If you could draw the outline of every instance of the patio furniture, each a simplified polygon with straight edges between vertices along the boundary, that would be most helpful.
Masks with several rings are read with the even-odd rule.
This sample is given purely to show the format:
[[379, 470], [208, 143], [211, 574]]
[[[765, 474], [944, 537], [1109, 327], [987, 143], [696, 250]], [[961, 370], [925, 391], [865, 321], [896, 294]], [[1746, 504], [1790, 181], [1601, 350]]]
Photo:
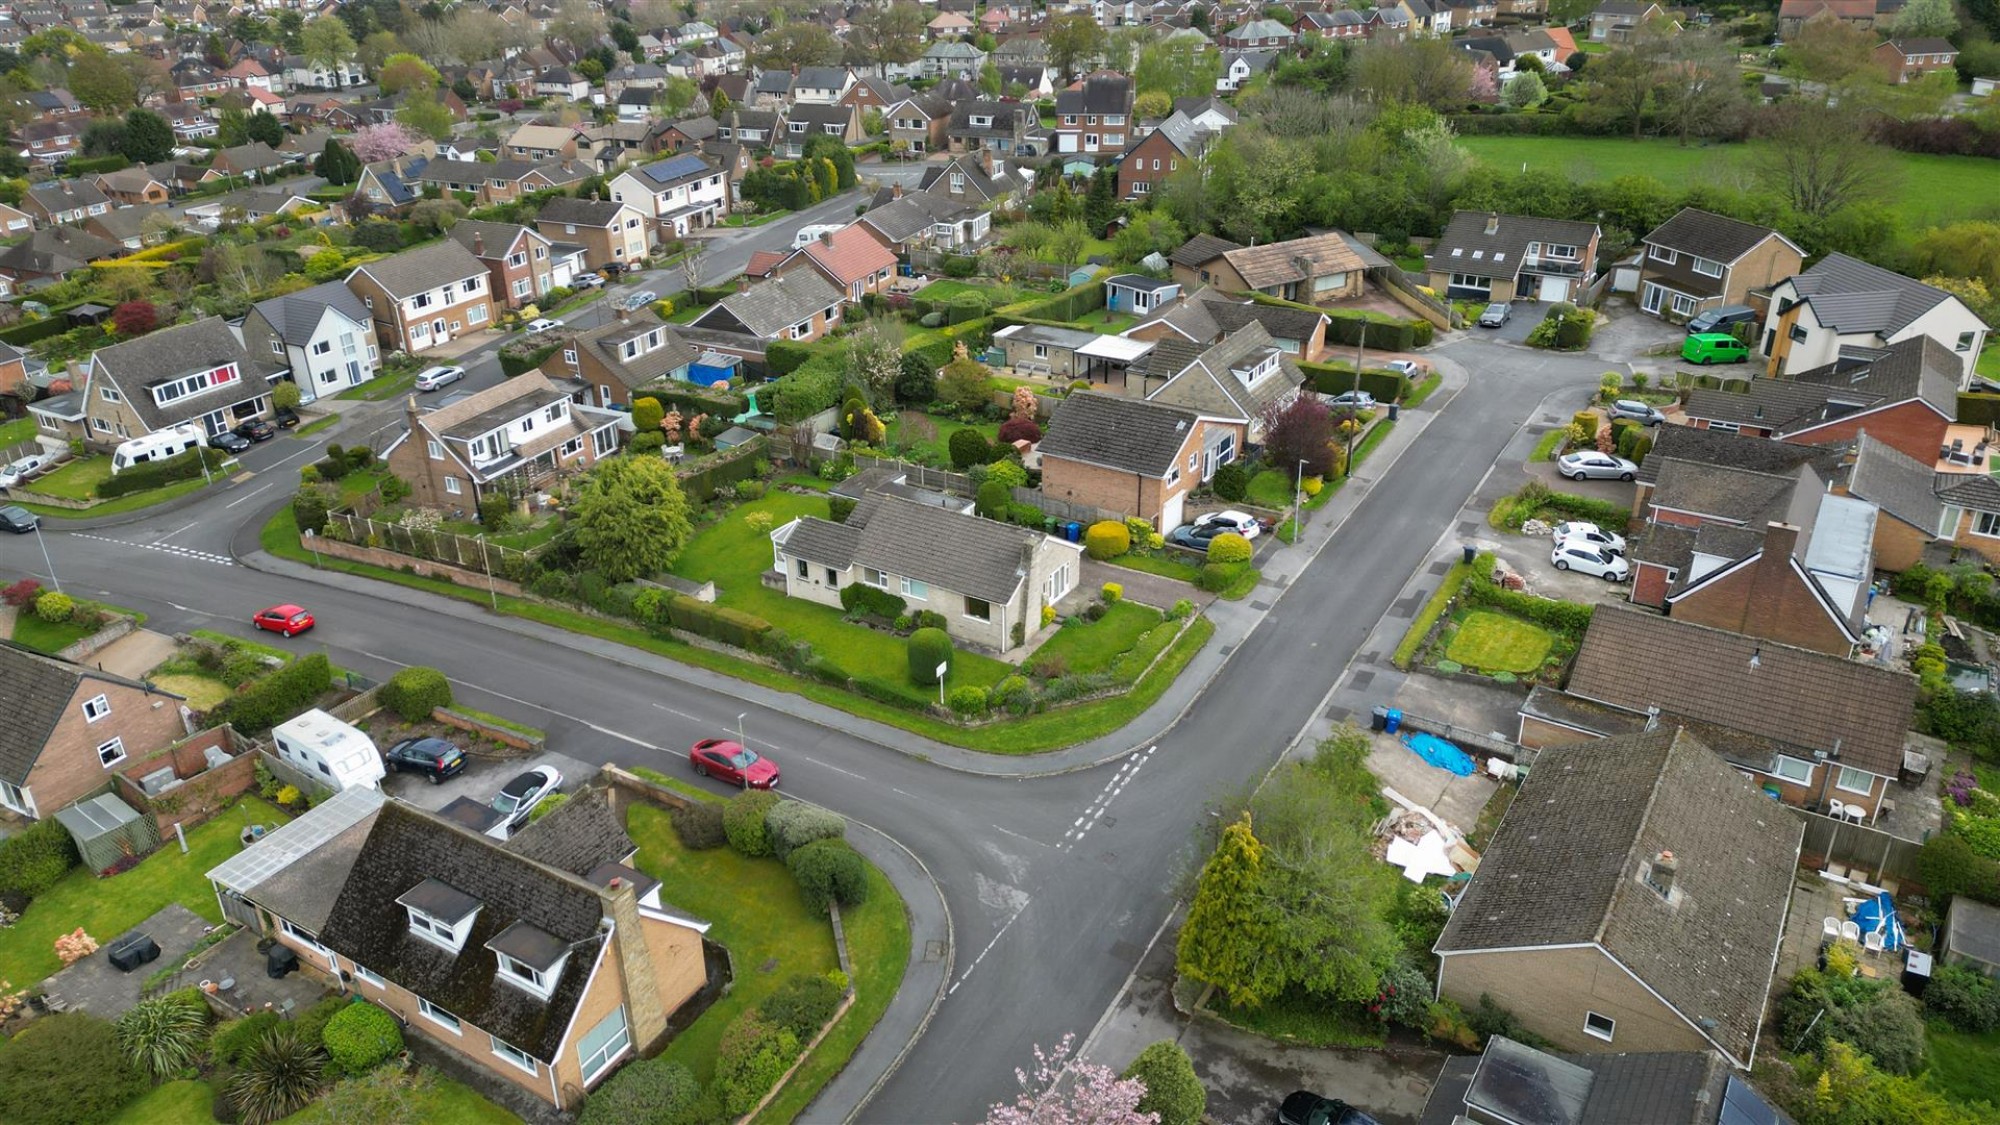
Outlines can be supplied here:
[[1829, 801], [1828, 815], [1833, 818], [1838, 819], [1844, 819], [1846, 806], [1839, 799], [1834, 799]]
[[159, 945], [148, 934], [140, 933], [122, 938], [112, 944], [107, 951], [107, 957], [110, 963], [121, 972], [130, 972], [140, 966], [156, 960], [161, 952]]
[[279, 1005], [279, 1009], [282, 1014], [288, 1018], [291, 1016], [296, 1006], [296, 1000], [292, 998], [287, 998]]
[[1872, 930], [1864, 936], [1864, 949], [1871, 954], [1879, 954], [1883, 952], [1885, 947], [1883, 937], [1880, 931]]
[[1837, 939], [1841, 933], [1840, 919], [1829, 916], [1823, 919], [1823, 937]]
[[1858, 924], [1852, 921], [1843, 921], [1841, 925], [1841, 937], [1846, 940], [1858, 943], [1861, 937], [1861, 932]]

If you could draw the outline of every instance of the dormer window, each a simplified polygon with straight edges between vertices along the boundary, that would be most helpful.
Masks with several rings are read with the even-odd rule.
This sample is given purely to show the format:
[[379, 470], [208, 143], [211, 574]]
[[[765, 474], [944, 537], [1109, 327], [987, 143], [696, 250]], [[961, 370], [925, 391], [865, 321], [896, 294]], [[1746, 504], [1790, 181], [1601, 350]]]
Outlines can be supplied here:
[[407, 909], [410, 920], [410, 932], [421, 939], [456, 953], [461, 952], [482, 904], [476, 899], [436, 879], [427, 879], [396, 900]]
[[526, 922], [514, 921], [485, 945], [496, 954], [497, 979], [544, 1000], [548, 999], [561, 976], [569, 951], [568, 943]]

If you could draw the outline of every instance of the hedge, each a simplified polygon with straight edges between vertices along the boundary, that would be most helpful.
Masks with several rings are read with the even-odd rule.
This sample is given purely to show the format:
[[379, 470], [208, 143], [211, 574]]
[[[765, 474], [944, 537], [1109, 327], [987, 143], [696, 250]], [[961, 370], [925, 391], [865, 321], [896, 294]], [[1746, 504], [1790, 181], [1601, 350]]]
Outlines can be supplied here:
[[691, 502], [705, 502], [724, 489], [738, 482], [755, 478], [757, 463], [765, 458], [768, 441], [760, 435], [731, 451], [729, 456], [676, 474], [681, 489]]
[[844, 839], [822, 839], [805, 844], [792, 852], [786, 862], [810, 908], [824, 912], [829, 902], [837, 902], [844, 906], [853, 906], [865, 901], [867, 895], [866, 864]]
[[922, 330], [910, 334], [906, 339], [903, 354], [920, 356], [934, 368], [942, 368], [955, 358], [955, 346], [961, 340], [965, 341], [969, 350], [975, 352], [980, 350], [999, 317], [983, 317], [944, 328]]
[[16, 834], [0, 841], [0, 895], [15, 895], [32, 899], [48, 891], [81, 861], [71, 836], [53, 816], [39, 821]]
[[[1957, 419], [1961, 424], [1980, 425], [1991, 425], [2000, 424], [2000, 394], [1970, 393], [1959, 393], [1957, 408]], [[5, 338], [6, 333], [0, 333], [0, 338]]]
[[516, 352], [503, 349], [499, 354], [499, 361], [503, 374], [507, 378], [512, 378], [537, 368], [551, 355], [557, 351], [559, 345], [553, 343], [524, 352]]
[[0, 332], [0, 341], [19, 346], [25, 346], [69, 331], [69, 326], [60, 311], [52, 311], [51, 315], [43, 318], [12, 326]]
[[997, 312], [1009, 317], [1056, 322], [1073, 322], [1106, 305], [1105, 283], [1102, 277], [1094, 277], [1092, 280], [1044, 298], [1020, 301], [1000, 308]]
[[437, 708], [449, 708], [454, 700], [450, 683], [440, 670], [413, 665], [400, 670], [378, 691], [378, 701], [409, 723], [428, 721]]
[[757, 651], [765, 636], [772, 627], [768, 621], [745, 612], [686, 597], [675, 597], [668, 604], [668, 620], [672, 627], [748, 651]]
[[793, 371], [767, 385], [768, 397], [760, 399], [760, 404], [782, 423], [791, 424], [800, 422], [838, 404], [848, 372], [845, 357], [838, 353], [822, 349]]
[[[1300, 362], [1298, 366], [1307, 377], [1312, 389], [1322, 394], [1338, 395], [1354, 390], [1356, 381], [1352, 364]], [[1398, 372], [1383, 370], [1364, 370], [1360, 373], [1359, 388], [1383, 403], [1398, 402], [1409, 394], [1411, 386], [1408, 376]]]
[[1462, 593], [1469, 603], [1498, 609], [1538, 625], [1579, 637], [1587, 630], [1592, 619], [1594, 606], [1553, 600], [1502, 588], [1493, 581], [1495, 558], [1490, 554], [1481, 554], [1475, 559], [1470, 576], [1462, 588]]
[[765, 344], [765, 364], [771, 377], [775, 378], [788, 374], [804, 364], [815, 355], [826, 350], [812, 345], [774, 339]]
[[868, 614], [891, 620], [908, 612], [908, 604], [894, 593], [862, 583], [851, 583], [840, 590], [840, 599], [844, 610], [851, 614]]
[[298, 659], [289, 665], [265, 677], [217, 707], [210, 715], [211, 724], [229, 722], [244, 734], [260, 734], [310, 708], [331, 686], [331, 666], [325, 653], [313, 653]]
[[1409, 351], [1417, 346], [1417, 330], [1410, 321], [1380, 319], [1364, 314], [1332, 312], [1327, 314], [1330, 322], [1325, 333], [1329, 344], [1355, 346], [1364, 343], [1363, 330], [1365, 324], [1366, 346], [1389, 351]]
[[96, 494], [101, 499], [108, 499], [160, 487], [170, 483], [197, 478], [203, 475], [205, 461], [209, 472], [219, 472], [228, 455], [204, 446], [164, 460], [133, 465], [105, 479], [96, 486]]
[[774, 850], [767, 823], [770, 812], [778, 805], [780, 798], [770, 790], [747, 790], [732, 798], [724, 808], [723, 823], [725, 834], [732, 848], [746, 857], [754, 858], [772, 855]]
[[939, 681], [936, 668], [941, 664], [946, 665], [948, 674], [953, 651], [949, 636], [940, 628], [921, 628], [911, 635], [907, 642], [908, 673], [911, 681], [919, 686], [936, 685]]

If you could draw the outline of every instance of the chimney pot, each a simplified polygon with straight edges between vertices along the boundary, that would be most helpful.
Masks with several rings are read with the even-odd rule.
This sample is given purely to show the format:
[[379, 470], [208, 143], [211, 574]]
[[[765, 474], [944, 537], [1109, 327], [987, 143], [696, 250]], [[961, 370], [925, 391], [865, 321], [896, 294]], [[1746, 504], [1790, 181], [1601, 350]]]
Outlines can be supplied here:
[[1485, 225], [1485, 232], [1488, 236], [1497, 234], [1499, 222], [1499, 216], [1497, 212], [1490, 212]]
[[476, 257], [484, 257], [484, 251], [483, 234], [479, 232], [475, 232], [473, 251]]
[[1676, 858], [1670, 850], [1664, 850], [1651, 862], [1648, 880], [1653, 889], [1664, 897], [1670, 899], [1678, 866]]

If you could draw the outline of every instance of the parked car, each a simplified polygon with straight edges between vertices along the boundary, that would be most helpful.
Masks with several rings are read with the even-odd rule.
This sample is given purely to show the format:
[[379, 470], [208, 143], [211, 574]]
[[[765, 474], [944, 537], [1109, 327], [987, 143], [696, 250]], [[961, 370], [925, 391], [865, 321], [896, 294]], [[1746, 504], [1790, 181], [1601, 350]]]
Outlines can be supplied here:
[[1726, 332], [1736, 324], [1754, 322], [1759, 318], [1755, 308], [1743, 305], [1725, 305], [1699, 313], [1687, 322], [1686, 329], [1690, 335]]
[[433, 366], [418, 374], [413, 385], [418, 392], [427, 392], [437, 390], [451, 383], [462, 380], [467, 373], [462, 366]]
[[563, 777], [559, 771], [550, 766], [538, 766], [529, 769], [506, 783], [492, 802], [492, 809], [501, 814], [509, 828], [517, 828], [525, 822], [536, 806], [561, 787]]
[[712, 776], [733, 785], [758, 789], [772, 789], [778, 787], [781, 771], [777, 764], [732, 740], [717, 738], [699, 740], [691, 747], [690, 760], [693, 771], [700, 776]]
[[13, 533], [24, 534], [35, 531], [38, 526], [38, 516], [17, 504], [0, 507], [0, 526]]
[[1511, 318], [1511, 305], [1507, 303], [1490, 303], [1482, 312], [1478, 318], [1477, 322], [1480, 327], [1497, 328], [1504, 326]]
[[0, 488], [13, 488], [46, 471], [54, 464], [54, 457], [50, 454], [43, 453], [25, 456], [0, 468]]
[[1170, 531], [1166, 537], [1167, 543], [1197, 551], [1205, 552], [1211, 540], [1227, 529], [1220, 527], [1205, 527], [1192, 524], [1185, 524]]
[[208, 438], [207, 443], [210, 447], [232, 455], [241, 453], [251, 449], [252, 441], [232, 431], [222, 431]]
[[1681, 349], [1682, 358], [1698, 364], [1745, 362], [1749, 356], [1749, 348], [1733, 336], [1720, 333], [1690, 335], [1686, 338]]
[[301, 419], [294, 408], [281, 406], [274, 409], [272, 420], [279, 429], [291, 429], [300, 425]]
[[1667, 417], [1661, 410], [1645, 402], [1629, 399], [1621, 399], [1613, 402], [1609, 411], [1609, 417], [1614, 420], [1622, 418], [1638, 421], [1647, 426], [1656, 426], [1664, 422]]
[[1232, 530], [1247, 539], [1255, 539], [1263, 531], [1262, 522], [1250, 514], [1235, 510], [1205, 513], [1194, 521], [1194, 526], [1201, 529], [1214, 528], [1216, 533]]
[[1338, 1099], [1329, 1098], [1306, 1091], [1295, 1091], [1284, 1098], [1276, 1114], [1276, 1125], [1379, 1125], [1376, 1119]]
[[529, 322], [524, 328], [527, 335], [538, 335], [561, 327], [565, 324], [560, 318], [538, 318]]
[[635, 311], [652, 303], [658, 299], [658, 295], [650, 290], [641, 290], [621, 299], [618, 303], [619, 308], [629, 311]]
[[1586, 542], [1611, 553], [1621, 555], [1626, 554], [1626, 542], [1622, 536], [1605, 530], [1593, 523], [1582, 521], [1569, 521], [1555, 525], [1552, 531], [1552, 539], [1558, 544], [1573, 540]]
[[1331, 397], [1328, 401], [1328, 405], [1336, 410], [1344, 408], [1355, 410], [1374, 410], [1378, 402], [1370, 392], [1350, 390]]
[[1422, 378], [1427, 372], [1425, 365], [1419, 361], [1403, 359], [1389, 360], [1382, 365], [1385, 369], [1399, 373], [1413, 380]]
[[237, 424], [233, 432], [253, 443], [259, 443], [273, 439], [276, 435], [276, 429], [271, 422], [261, 418], [253, 418]]
[[1629, 564], [1625, 558], [1608, 552], [1582, 540], [1558, 541], [1552, 550], [1551, 560], [1557, 570], [1571, 570], [1617, 582], [1625, 581], [1629, 576]]
[[1593, 451], [1577, 451], [1565, 455], [1558, 460], [1559, 474], [1574, 480], [1581, 481], [1587, 479], [1614, 479], [1631, 482], [1635, 477], [1638, 466], [1629, 460]]
[[606, 278], [600, 273], [585, 273], [573, 279], [572, 288], [580, 290], [585, 289], [599, 288], [606, 284]]
[[290, 637], [313, 628], [316, 622], [312, 614], [298, 605], [287, 603], [262, 610], [253, 617], [253, 626], [262, 631], [274, 631]]
[[407, 739], [397, 742], [383, 754], [391, 771], [420, 773], [432, 784], [439, 784], [445, 779], [463, 773], [468, 762], [461, 750], [449, 741], [435, 737]]

